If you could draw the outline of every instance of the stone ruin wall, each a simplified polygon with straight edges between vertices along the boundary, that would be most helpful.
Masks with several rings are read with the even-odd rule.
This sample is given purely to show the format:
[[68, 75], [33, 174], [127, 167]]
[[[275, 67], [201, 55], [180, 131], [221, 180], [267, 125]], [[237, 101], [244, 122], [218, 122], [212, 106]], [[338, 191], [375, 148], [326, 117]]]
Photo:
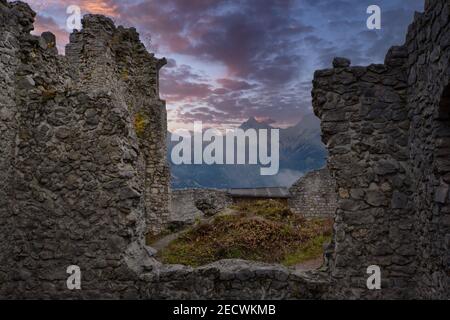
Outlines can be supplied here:
[[336, 181], [331, 176], [329, 171], [327, 168], [310, 172], [301, 178], [289, 189], [290, 197], [288, 200], [288, 205], [292, 212], [308, 217], [334, 217], [337, 206]]
[[[145, 213], [148, 227], [150, 232], [157, 233], [161, 231], [170, 216], [168, 207], [170, 176], [169, 168], [165, 158], [167, 147], [160, 142], [166, 140], [167, 122], [165, 108], [165, 102], [159, 99], [159, 71], [166, 63], [166, 59], [156, 59], [153, 55], [148, 53], [139, 39], [139, 35], [134, 28], [126, 29], [122, 27], [116, 28], [111, 20], [102, 16], [91, 16], [84, 20], [83, 31], [71, 33], [70, 42], [66, 48], [66, 56], [70, 60], [75, 76], [75, 81], [80, 83], [87, 90], [116, 90], [117, 97], [127, 108], [132, 118], [140, 152], [143, 156], [143, 168]], [[87, 53], [86, 46], [90, 49]]]
[[169, 229], [178, 229], [186, 226], [187, 225], [192, 225], [199, 219], [203, 217], [203, 213], [195, 206], [195, 189], [188, 189], [184, 190], [172, 190], [171, 197], [170, 211], [171, 213], [169, 221]]
[[417, 251], [418, 271], [417, 281], [421, 284], [418, 295], [427, 298], [450, 298], [450, 202], [449, 195], [450, 173], [450, 103], [448, 99], [450, 91], [450, 27], [449, 23], [450, 11], [450, 1], [431, 1], [427, 0], [426, 4], [427, 14], [418, 14], [408, 33], [406, 45], [408, 52], [408, 93], [409, 119], [411, 123], [409, 140], [411, 188], [410, 206], [415, 210], [415, 229], [418, 241]]
[[[449, 279], [450, 261], [449, 257], [450, 227], [448, 184], [449, 180], [450, 131], [448, 109], [443, 113], [440, 101], [449, 79], [449, 41], [450, 33], [449, 26], [450, 2], [445, 0], [426, 1], [424, 14], [417, 14], [409, 29], [405, 45], [391, 48], [383, 65], [371, 65], [367, 67], [350, 67], [347, 59], [334, 59], [334, 69], [317, 71], [314, 78], [313, 103], [315, 112], [322, 120], [323, 139], [330, 152], [328, 167], [336, 178], [339, 197], [334, 229], [334, 247], [329, 267], [336, 297], [390, 298], [433, 298], [448, 299], [450, 294]], [[382, 271], [382, 291], [366, 291], [366, 268], [371, 265], [379, 265]]]
[[[166, 123], [164, 103], [158, 98], [157, 74], [164, 61], [157, 59], [146, 51], [134, 29], [116, 28], [110, 19], [90, 14], [83, 19], [83, 31], [72, 33], [65, 57], [57, 55], [55, 39], [51, 33], [44, 33], [41, 37], [31, 35], [35, 13], [25, 3], [0, 0], [0, 86], [1, 148], [0, 177], [3, 182], [0, 188], [0, 297], [43, 298], [67, 297], [104, 298], [137, 296], [138, 291], [136, 273], [141, 271], [148, 259], [144, 245], [144, 236], [149, 230], [158, 231], [168, 219], [169, 173], [165, 162], [166, 146], [159, 141], [165, 141]], [[65, 287], [66, 267], [77, 264], [82, 268], [84, 291], [70, 291]]]
[[170, 212], [170, 217], [168, 220], [168, 227], [170, 228], [177, 229], [184, 226], [194, 224], [199, 219], [212, 216], [219, 213], [232, 204], [232, 200], [226, 190], [212, 189], [180, 189], [171, 191]]

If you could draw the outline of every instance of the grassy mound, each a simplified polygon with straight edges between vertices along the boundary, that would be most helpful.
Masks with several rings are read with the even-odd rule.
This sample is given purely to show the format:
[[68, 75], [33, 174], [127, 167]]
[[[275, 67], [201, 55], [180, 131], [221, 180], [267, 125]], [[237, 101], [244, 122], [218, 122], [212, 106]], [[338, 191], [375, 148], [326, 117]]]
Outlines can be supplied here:
[[244, 203], [234, 207], [236, 215], [219, 215], [210, 222], [202, 222], [184, 234], [159, 253], [159, 258], [165, 263], [199, 266], [223, 259], [242, 259], [273, 263], [281, 263], [289, 266], [320, 257], [323, 251], [323, 244], [330, 241], [332, 232], [332, 219], [319, 219], [307, 220], [300, 216], [292, 213], [283, 203], [273, 201], [259, 201], [255, 203]]

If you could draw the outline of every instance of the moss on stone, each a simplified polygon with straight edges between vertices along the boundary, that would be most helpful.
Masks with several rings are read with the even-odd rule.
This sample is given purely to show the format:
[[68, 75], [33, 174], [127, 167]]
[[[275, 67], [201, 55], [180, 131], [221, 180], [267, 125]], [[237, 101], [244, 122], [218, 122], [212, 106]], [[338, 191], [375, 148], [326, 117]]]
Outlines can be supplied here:
[[122, 80], [126, 81], [129, 80], [129, 71], [127, 69], [123, 69], [121, 73], [121, 76]]
[[145, 130], [147, 125], [147, 121], [145, 115], [141, 113], [137, 113], [135, 116], [134, 122], [134, 126], [136, 131], [137, 136], [141, 138], [144, 136]]
[[43, 102], [46, 102], [55, 98], [57, 94], [57, 92], [53, 89], [50, 89], [42, 91], [42, 98]]
[[319, 235], [314, 237], [305, 243], [300, 245], [296, 248], [293, 248], [291, 252], [287, 253], [284, 259], [281, 263], [286, 266], [293, 266], [313, 259], [320, 258], [323, 254], [323, 248], [324, 244], [331, 242], [331, 235]]

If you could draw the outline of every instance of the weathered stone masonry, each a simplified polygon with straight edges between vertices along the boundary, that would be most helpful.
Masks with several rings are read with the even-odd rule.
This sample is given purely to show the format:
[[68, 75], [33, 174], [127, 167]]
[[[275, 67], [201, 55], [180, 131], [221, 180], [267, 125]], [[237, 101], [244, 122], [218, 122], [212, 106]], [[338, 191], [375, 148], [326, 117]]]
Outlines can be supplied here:
[[[57, 55], [54, 35], [45, 32], [41, 37], [29, 35], [35, 15], [27, 5], [19, 2], [11, 3], [1, 0], [0, 5], [0, 87], [1, 143], [0, 240], [0, 297], [48, 298], [53, 297], [137, 297], [136, 272], [142, 271], [145, 258], [144, 233], [161, 229], [168, 215], [169, 175], [165, 157], [165, 144], [166, 124], [164, 103], [158, 98], [157, 72], [164, 63], [147, 52], [134, 29], [116, 28], [111, 20], [102, 16], [90, 15], [83, 18], [83, 30], [72, 34], [65, 58]], [[67, 266], [75, 264], [83, 269], [84, 292], [71, 292], [64, 290]]]
[[168, 223], [170, 228], [175, 229], [188, 225], [192, 225], [199, 219], [216, 215], [232, 204], [232, 200], [226, 190], [212, 189], [181, 189], [177, 190], [172, 190], [171, 195], [170, 209], [171, 213]]
[[333, 217], [337, 208], [337, 203], [336, 184], [335, 180], [331, 177], [328, 169], [324, 168], [324, 169], [314, 171], [307, 174], [301, 178], [289, 189], [290, 197], [288, 201], [289, 208], [294, 212], [302, 215], [306, 217]]
[[167, 125], [165, 102], [159, 99], [159, 88], [158, 77], [159, 69], [166, 64], [165, 59], [157, 60], [153, 55], [148, 53], [143, 45], [139, 40], [139, 36], [135, 29], [116, 28], [110, 19], [100, 16], [90, 16], [84, 19], [82, 32], [74, 32], [66, 49], [66, 54], [75, 75], [74, 80], [86, 90], [91, 91], [116, 89], [116, 98], [126, 105], [133, 121], [139, 145], [139, 149], [143, 156], [143, 168], [145, 213], [147, 224], [152, 232], [159, 232], [167, 221], [169, 215], [168, 204], [170, 172], [164, 157], [166, 150], [166, 146], [160, 142], [165, 141]]
[[[450, 0], [425, 1], [426, 12], [422, 14], [417, 13], [414, 22], [409, 29], [405, 45], [392, 48], [388, 53], [384, 64], [365, 67], [351, 67], [347, 59], [334, 59], [334, 69], [317, 71], [314, 80], [313, 101], [315, 112], [322, 120], [323, 138], [330, 152], [328, 167], [337, 181], [337, 189], [340, 195], [335, 222], [334, 249], [330, 265], [333, 293], [336, 297], [433, 298], [449, 299], [450, 293], [449, 281], [450, 263], [450, 209], [449, 205], [450, 161], [450, 131], [448, 99], [450, 45], [449, 14]], [[379, 265], [383, 271], [382, 291], [366, 291], [364, 272], [369, 265]]]

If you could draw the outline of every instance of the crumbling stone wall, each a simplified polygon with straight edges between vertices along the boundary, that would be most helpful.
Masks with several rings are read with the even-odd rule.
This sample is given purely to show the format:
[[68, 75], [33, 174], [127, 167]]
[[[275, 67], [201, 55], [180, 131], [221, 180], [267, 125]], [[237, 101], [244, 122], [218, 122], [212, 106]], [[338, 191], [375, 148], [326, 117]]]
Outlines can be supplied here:
[[[337, 188], [339, 195], [337, 215], [335, 219], [334, 250], [329, 265], [333, 291], [332, 295], [343, 298], [348, 297], [409, 298], [414, 297], [449, 298], [449, 276], [448, 175], [448, 119], [440, 113], [440, 98], [448, 84], [449, 70], [449, 2], [444, 0], [426, 2], [425, 14], [417, 14], [414, 22], [409, 29], [405, 45], [391, 48], [383, 65], [371, 65], [367, 67], [350, 67], [350, 61], [340, 58], [334, 59], [334, 69], [317, 71], [314, 78], [313, 103], [315, 112], [322, 120], [323, 139], [330, 152], [328, 167], [337, 180]], [[366, 288], [366, 268], [371, 265], [379, 265], [382, 271], [382, 290], [370, 291]]]
[[308, 217], [333, 217], [337, 208], [336, 182], [331, 176], [329, 171], [327, 168], [314, 171], [307, 174], [296, 182], [292, 186], [289, 190], [290, 196], [288, 200], [288, 205], [292, 212]]
[[145, 299], [228, 299], [232, 300], [251, 299], [261, 300], [280, 299], [321, 299], [328, 290], [329, 282], [326, 275], [314, 272], [308, 273], [293, 270], [282, 266], [239, 260], [223, 260], [198, 268], [194, 268], [178, 265], [163, 265], [155, 267], [154, 271], [143, 275], [141, 286], [141, 297]]
[[169, 227], [176, 228], [194, 224], [196, 220], [215, 215], [223, 210], [232, 204], [232, 200], [229, 196], [226, 190], [210, 189], [180, 189], [171, 191], [170, 213], [171, 212], [168, 222]]
[[166, 145], [160, 141], [165, 141], [167, 130], [167, 122], [165, 108], [165, 102], [159, 99], [159, 90], [158, 75], [160, 68], [166, 64], [166, 59], [156, 59], [153, 54], [148, 53], [143, 45], [139, 40], [139, 36], [134, 28], [126, 29], [122, 27], [116, 28], [110, 19], [96, 15], [84, 19], [83, 29], [72, 34], [66, 49], [66, 54], [74, 73], [74, 81], [78, 82], [86, 90], [91, 91], [115, 89], [116, 98], [120, 100], [127, 108], [131, 116], [139, 146], [144, 162], [141, 167], [144, 181], [144, 199], [146, 220], [150, 231], [157, 234], [166, 224], [169, 215], [168, 205], [170, 172], [165, 158], [166, 150]]
[[[407, 134], [401, 128], [401, 121], [407, 121], [404, 100], [404, 92], [395, 88], [406, 87], [401, 69], [393, 68], [388, 65], [374, 65], [367, 67], [349, 67], [349, 62], [335, 60], [335, 69], [316, 72], [314, 83], [314, 107], [317, 114], [322, 120], [323, 139], [329, 150], [328, 168], [336, 176], [339, 198], [334, 230], [335, 252], [330, 267], [333, 278], [337, 281], [338, 295], [344, 296], [371, 294], [366, 287], [366, 268], [371, 265], [379, 265], [383, 270], [383, 295], [387, 294], [387, 289], [402, 291], [401, 286], [413, 285], [410, 280], [415, 271], [412, 267], [408, 273], [396, 272], [396, 268], [407, 270], [406, 266], [414, 263], [410, 234], [412, 226], [412, 218], [403, 211], [404, 203], [397, 203], [402, 199], [403, 192], [394, 198], [394, 187], [402, 191], [408, 188], [404, 184], [407, 177], [404, 162], [407, 158]], [[393, 255], [397, 260], [399, 264], [393, 264]], [[382, 83], [389, 78], [393, 83]]]
[[171, 229], [178, 229], [190, 225], [194, 224], [200, 218], [204, 217], [204, 215], [195, 205], [195, 189], [187, 189], [185, 190], [172, 190], [171, 196], [170, 211], [171, 212], [168, 226]]
[[[100, 16], [90, 15], [83, 18], [83, 30], [72, 34], [66, 57], [57, 56], [54, 35], [45, 32], [41, 37], [30, 35], [35, 14], [27, 5], [19, 2], [11, 3], [1, 0], [0, 4], [1, 96], [1, 164], [0, 249], [0, 298], [61, 298], [65, 297], [102, 298], [136, 297], [139, 291], [137, 285], [137, 273], [141, 273], [149, 258], [144, 246], [144, 235], [150, 226], [154, 229], [160, 228], [168, 216], [168, 171], [165, 162], [165, 146], [159, 141], [165, 141], [166, 127], [164, 103], [159, 100], [156, 73], [164, 63], [147, 52], [133, 29], [116, 28], [110, 19]], [[69, 291], [66, 286], [66, 267], [77, 264], [82, 269], [83, 291]], [[139, 114], [143, 114], [141, 122], [137, 120]]]
[[208, 217], [213, 216], [219, 213], [225, 209], [233, 203], [232, 199], [226, 190], [212, 189], [194, 189], [194, 204], [204, 215]]
[[409, 29], [405, 46], [408, 52], [407, 68], [408, 72], [408, 107], [410, 124], [409, 149], [410, 157], [409, 161], [411, 182], [410, 210], [415, 213], [415, 228], [417, 244], [416, 252], [417, 266], [418, 297], [450, 299], [450, 202], [449, 195], [450, 173], [450, 121], [449, 112], [450, 46], [450, 1], [426, 1], [426, 13], [417, 15], [414, 22]]

